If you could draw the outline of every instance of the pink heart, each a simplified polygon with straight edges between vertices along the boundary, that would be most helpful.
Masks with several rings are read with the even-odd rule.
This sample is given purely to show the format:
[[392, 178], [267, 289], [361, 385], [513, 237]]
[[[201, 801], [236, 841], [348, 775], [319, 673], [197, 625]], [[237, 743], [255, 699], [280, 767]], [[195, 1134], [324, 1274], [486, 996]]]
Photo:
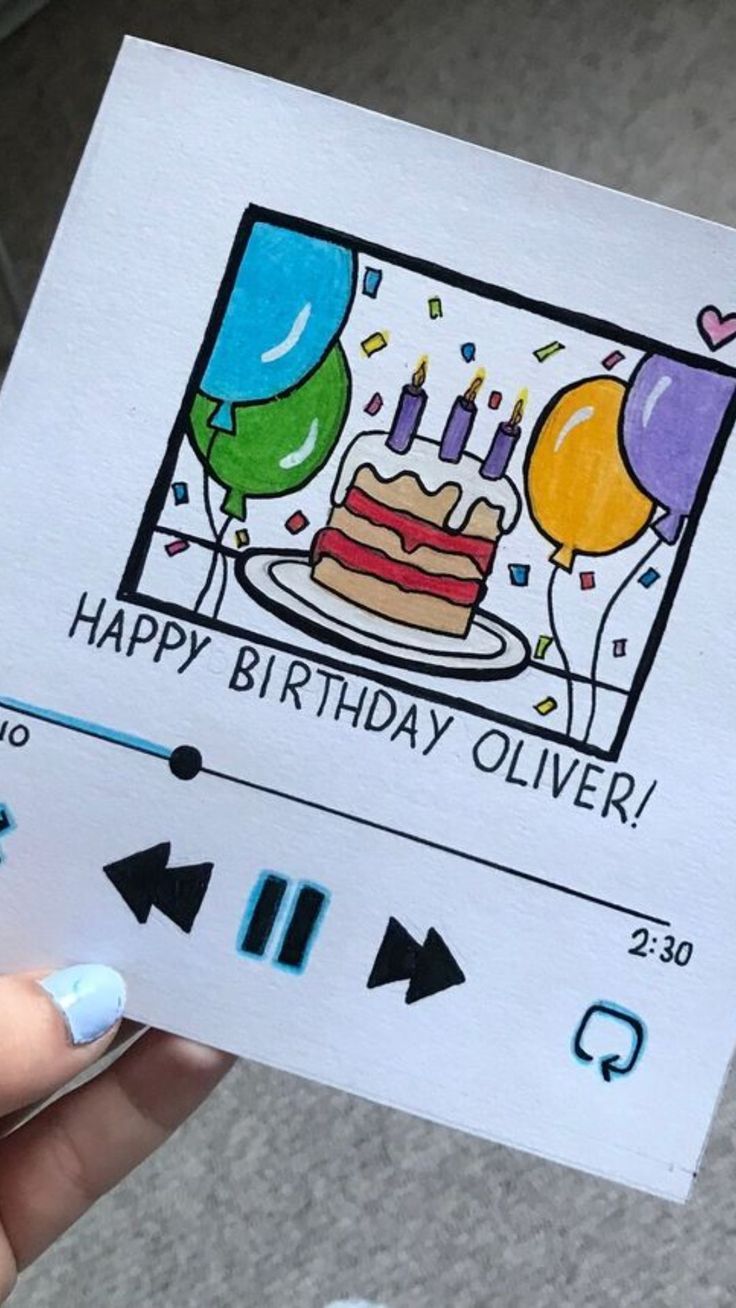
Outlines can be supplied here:
[[736, 337], [736, 313], [723, 315], [717, 307], [710, 305], [703, 308], [698, 315], [697, 322], [698, 331], [710, 350], [714, 352], [721, 348]]

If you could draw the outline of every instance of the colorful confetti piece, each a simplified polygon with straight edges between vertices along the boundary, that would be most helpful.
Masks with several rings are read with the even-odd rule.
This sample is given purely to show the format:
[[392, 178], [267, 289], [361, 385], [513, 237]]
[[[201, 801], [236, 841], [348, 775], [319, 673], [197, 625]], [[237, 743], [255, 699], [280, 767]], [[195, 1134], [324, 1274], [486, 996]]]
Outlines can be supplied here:
[[362, 293], [371, 298], [376, 298], [382, 279], [383, 274], [381, 270], [370, 267], [365, 269], [362, 286]]
[[595, 588], [596, 584], [595, 573], [592, 571], [583, 571], [579, 574], [580, 586], [581, 590], [591, 590]]
[[361, 343], [361, 347], [365, 355], [369, 357], [387, 347], [388, 343], [388, 337], [384, 332], [378, 331], [365, 338]]
[[553, 637], [549, 635], [540, 635], [537, 640], [534, 655], [535, 659], [544, 660], [547, 651], [553, 643]]
[[466, 362], [470, 362], [474, 360], [476, 355], [476, 347], [474, 342], [465, 342], [460, 346], [461, 355]]
[[435, 296], [428, 299], [428, 305], [429, 315], [431, 319], [438, 319], [443, 317], [443, 311], [442, 302], [440, 298]]
[[627, 638], [618, 638], [613, 640], [613, 656], [617, 658], [624, 657], [626, 654]]
[[544, 361], [565, 348], [563, 344], [558, 341], [553, 341], [533, 351], [534, 355], [540, 363]]
[[165, 547], [166, 554], [173, 557], [189, 549], [189, 542], [182, 539], [176, 539], [169, 542]]
[[184, 482], [174, 482], [171, 487], [175, 505], [187, 504], [189, 500], [188, 484]]
[[553, 697], [549, 696], [534, 705], [535, 710], [542, 716], [546, 716], [552, 712], [558, 707], [557, 702]]
[[384, 403], [382, 395], [376, 391], [364, 407], [364, 412], [374, 417], [381, 409]]
[[237, 548], [244, 548], [250, 543], [250, 532], [245, 528], [240, 528], [235, 531], [234, 535], [235, 543]]
[[492, 390], [488, 399], [488, 409], [496, 410], [500, 407], [503, 397], [501, 392], [497, 390]]
[[530, 571], [530, 564], [512, 563], [508, 565], [510, 577], [511, 586], [524, 587], [528, 586]]
[[610, 371], [612, 369], [620, 363], [625, 357], [622, 352], [618, 350], [614, 350], [604, 358], [601, 361], [603, 367]]
[[309, 525], [309, 521], [305, 514], [301, 511], [296, 511], [285, 521], [284, 526], [290, 534], [295, 535], [303, 531]]
[[649, 567], [639, 576], [638, 580], [641, 585], [648, 589], [650, 587], [660, 578], [660, 573], [653, 567]]

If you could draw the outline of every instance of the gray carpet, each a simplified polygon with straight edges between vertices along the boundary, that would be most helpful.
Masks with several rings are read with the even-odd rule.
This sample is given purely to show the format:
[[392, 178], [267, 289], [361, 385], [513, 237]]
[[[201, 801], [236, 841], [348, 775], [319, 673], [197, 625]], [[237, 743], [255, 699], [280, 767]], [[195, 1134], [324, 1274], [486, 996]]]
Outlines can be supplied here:
[[[26, 1276], [14, 1299], [15, 1308], [231, 1308], [321, 1308], [335, 1300], [359, 1297], [392, 1308], [702, 1307], [736, 1304], [736, 1097], [731, 1087], [720, 1110], [695, 1199], [683, 1210], [254, 1066], [241, 1065], [197, 1118], [157, 1157], [105, 1201]], [[52, 0], [51, 5], [0, 47], [0, 226], [30, 292], [119, 40], [125, 30], [229, 60], [727, 223], [736, 213], [736, 77], [736, 6], [728, 0], [548, 0], [321, 1], [292, 3], [282, 0]], [[0, 317], [0, 350], [10, 342], [10, 325]]]

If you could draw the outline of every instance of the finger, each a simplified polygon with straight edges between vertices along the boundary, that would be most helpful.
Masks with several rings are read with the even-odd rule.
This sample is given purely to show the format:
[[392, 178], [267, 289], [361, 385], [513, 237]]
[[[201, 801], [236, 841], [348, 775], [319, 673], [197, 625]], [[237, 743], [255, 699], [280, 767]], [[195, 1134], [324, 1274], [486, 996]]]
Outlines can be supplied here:
[[115, 1035], [125, 1003], [125, 984], [119, 973], [103, 965], [89, 964], [65, 968], [47, 975], [27, 974], [0, 978], [0, 1118], [49, 1095], [90, 1066], [108, 1047]]
[[[124, 1018], [118, 1025], [111, 1040], [104, 1042], [96, 1063], [83, 1070], [81, 1076], [74, 1079], [79, 1084], [84, 1077], [97, 1075], [114, 1055], [120, 1056], [127, 1046], [133, 1043], [147, 1028], [143, 1024]], [[0, 1139], [12, 1133], [45, 1109], [61, 1095], [67, 1092], [67, 1087], [72, 1088], [72, 1083], [66, 1083], [63, 1087], [5, 1116], [0, 1118]]]
[[62, 1098], [21, 1129], [0, 1142], [0, 1219], [19, 1269], [31, 1262], [93, 1203], [157, 1148], [213, 1089], [234, 1061], [231, 1056], [162, 1032], [149, 1032], [100, 1076]]

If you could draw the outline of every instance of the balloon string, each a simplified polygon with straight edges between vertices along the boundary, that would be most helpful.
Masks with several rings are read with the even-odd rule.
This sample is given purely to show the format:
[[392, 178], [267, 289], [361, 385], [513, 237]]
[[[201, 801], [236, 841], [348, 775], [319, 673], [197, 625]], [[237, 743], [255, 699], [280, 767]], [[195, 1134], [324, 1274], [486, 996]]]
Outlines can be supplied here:
[[[207, 470], [210, 464], [212, 454], [216, 440], [221, 433], [217, 430], [213, 430], [205, 454], [205, 462], [203, 468], [203, 494], [206, 514], [216, 547], [221, 544], [224, 533], [224, 529], [219, 534], [213, 513], [210, 492], [210, 481]], [[198, 612], [210, 589], [213, 581], [218, 558], [222, 558], [224, 576], [222, 586], [222, 595], [227, 581], [227, 560], [215, 549], [212, 555], [207, 577], [194, 605], [194, 611]], [[225, 522], [225, 528], [230, 523], [230, 517]]]
[[[224, 600], [228, 578], [228, 569], [227, 556], [222, 553], [223, 573], [222, 580], [216, 601], [214, 606], [212, 615], [215, 619], [219, 617], [220, 608]], [[219, 544], [221, 544], [226, 532], [232, 521], [232, 517], [228, 516], [225, 521], [221, 532]]]
[[555, 580], [562, 569], [556, 565], [552, 570], [547, 591], [547, 607], [550, 629], [561, 659], [565, 675], [567, 702], [567, 713], [565, 734], [570, 735], [573, 717], [573, 686], [571, 676], [571, 669], [568, 657], [559, 637], [554, 614], [553, 592]]
[[603, 611], [596, 635], [591, 666], [591, 700], [589, 714], [582, 742], [587, 743], [592, 729], [597, 707], [597, 677], [599, 660], [602, 646], [604, 632], [609, 617], [614, 606], [626, 588], [644, 566], [664, 543], [663, 539], [658, 539], [644, 554], [631, 569], [610, 598]]
[[227, 516], [215, 538], [215, 547], [213, 551], [207, 576], [194, 606], [194, 611], [198, 612], [211, 587], [218, 559], [223, 561], [224, 574], [217, 603], [219, 605], [224, 597], [224, 593], [227, 580], [227, 561], [225, 556], [221, 554], [220, 549], [226, 531], [232, 519]]

